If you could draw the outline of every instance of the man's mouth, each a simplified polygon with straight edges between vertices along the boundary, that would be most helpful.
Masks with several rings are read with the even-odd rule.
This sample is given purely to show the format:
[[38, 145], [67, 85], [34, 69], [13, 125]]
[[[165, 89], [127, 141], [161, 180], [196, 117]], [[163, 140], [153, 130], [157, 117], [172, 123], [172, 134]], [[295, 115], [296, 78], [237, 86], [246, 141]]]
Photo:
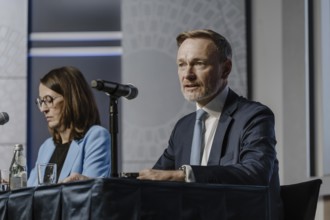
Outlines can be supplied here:
[[185, 86], [184, 84], [184, 88], [189, 90], [190, 89], [195, 89], [199, 87], [199, 85], [195, 84], [186, 84]]

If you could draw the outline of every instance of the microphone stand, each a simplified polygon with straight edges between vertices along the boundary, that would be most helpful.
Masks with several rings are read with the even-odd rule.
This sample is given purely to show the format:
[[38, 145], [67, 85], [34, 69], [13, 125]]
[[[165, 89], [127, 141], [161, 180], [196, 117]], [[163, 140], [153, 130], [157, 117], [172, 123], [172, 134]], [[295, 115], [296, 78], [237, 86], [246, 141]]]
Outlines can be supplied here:
[[[92, 80], [91, 83], [91, 87], [103, 92], [110, 97], [110, 101], [109, 114], [110, 112], [109, 121], [109, 128], [111, 136], [111, 177], [119, 177], [118, 168], [118, 161], [117, 156], [118, 158], [117, 146], [118, 124], [118, 100], [122, 95], [128, 99], [132, 99], [136, 97], [138, 93], [138, 89], [131, 85], [123, 85], [116, 83], [106, 81], [102, 80]], [[107, 85], [104, 84], [109, 84]]]
[[109, 125], [111, 137], [111, 177], [118, 177], [118, 164], [117, 155], [118, 157], [117, 150], [117, 144], [118, 124], [118, 97], [109, 95], [110, 99], [110, 104], [109, 111], [110, 115], [109, 120]]

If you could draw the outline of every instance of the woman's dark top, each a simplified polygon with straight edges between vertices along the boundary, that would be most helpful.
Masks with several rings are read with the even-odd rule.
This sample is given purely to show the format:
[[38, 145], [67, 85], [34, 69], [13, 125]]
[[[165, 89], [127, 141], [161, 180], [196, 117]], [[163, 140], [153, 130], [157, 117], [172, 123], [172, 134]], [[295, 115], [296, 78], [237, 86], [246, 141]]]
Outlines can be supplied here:
[[63, 144], [56, 144], [56, 147], [49, 162], [50, 163], [56, 163], [57, 165], [57, 176], [56, 180], [58, 181], [59, 177], [60, 174], [65, 160], [71, 143], [71, 140], [70, 142]]

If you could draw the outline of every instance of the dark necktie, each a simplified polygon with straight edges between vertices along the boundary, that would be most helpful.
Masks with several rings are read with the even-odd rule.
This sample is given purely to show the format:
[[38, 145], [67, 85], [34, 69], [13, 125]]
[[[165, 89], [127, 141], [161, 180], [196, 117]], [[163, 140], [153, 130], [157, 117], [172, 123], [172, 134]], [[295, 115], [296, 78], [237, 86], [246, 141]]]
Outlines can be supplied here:
[[204, 110], [200, 109], [196, 112], [196, 118], [194, 130], [192, 145], [191, 150], [190, 161], [190, 165], [200, 165], [201, 163], [201, 158], [202, 152], [203, 146], [202, 148], [204, 136], [203, 134], [204, 124], [204, 117], [206, 114], [206, 112]]

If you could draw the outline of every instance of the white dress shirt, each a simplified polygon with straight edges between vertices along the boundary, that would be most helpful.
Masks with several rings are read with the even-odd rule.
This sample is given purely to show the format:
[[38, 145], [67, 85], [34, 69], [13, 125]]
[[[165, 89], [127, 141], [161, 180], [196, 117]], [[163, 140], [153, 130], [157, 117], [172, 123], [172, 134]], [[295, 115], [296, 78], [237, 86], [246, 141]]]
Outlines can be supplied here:
[[[206, 118], [205, 121], [204, 144], [203, 149], [204, 147], [202, 158], [201, 165], [205, 166], [207, 165], [211, 149], [214, 137], [218, 124], [224, 104], [226, 100], [228, 93], [229, 89], [227, 85], [221, 93], [220, 93], [212, 100], [206, 105], [201, 108], [208, 113]], [[195, 179], [190, 165], [184, 165], [185, 167], [186, 178], [185, 181], [188, 182], [195, 182]], [[196, 102], [196, 110], [200, 109], [201, 107]]]

